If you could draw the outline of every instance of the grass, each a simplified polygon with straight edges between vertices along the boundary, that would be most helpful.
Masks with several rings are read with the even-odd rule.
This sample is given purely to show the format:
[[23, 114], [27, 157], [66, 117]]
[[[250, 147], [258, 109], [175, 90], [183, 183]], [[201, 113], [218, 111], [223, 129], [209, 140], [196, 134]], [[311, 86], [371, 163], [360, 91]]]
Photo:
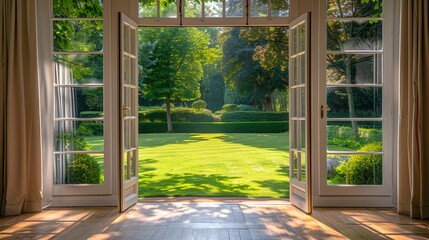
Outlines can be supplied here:
[[180, 196], [213, 196], [258, 197], [280, 198], [289, 196], [288, 133], [252, 134], [239, 133], [235, 134], [201, 134], [175, 133], [173, 134], [140, 134], [139, 139], [140, 146], [139, 153], [139, 197]]
[[[252, 197], [285, 198], [289, 197], [289, 152], [288, 133], [266, 133], [262, 134], [252, 133], [175, 133], [171, 134], [161, 133], [157, 134], [139, 134], [139, 197], [194, 196]], [[98, 137], [86, 137], [93, 151], [103, 150], [103, 140]], [[103, 163], [102, 157], [96, 156], [98, 162]]]

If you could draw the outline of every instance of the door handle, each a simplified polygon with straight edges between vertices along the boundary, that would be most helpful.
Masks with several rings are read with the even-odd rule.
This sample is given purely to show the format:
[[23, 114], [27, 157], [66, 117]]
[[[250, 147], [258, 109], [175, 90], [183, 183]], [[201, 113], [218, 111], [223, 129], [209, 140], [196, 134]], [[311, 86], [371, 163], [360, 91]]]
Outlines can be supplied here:
[[321, 105], [320, 114], [322, 120], [324, 117], [324, 112], [325, 108], [324, 110], [324, 105]]

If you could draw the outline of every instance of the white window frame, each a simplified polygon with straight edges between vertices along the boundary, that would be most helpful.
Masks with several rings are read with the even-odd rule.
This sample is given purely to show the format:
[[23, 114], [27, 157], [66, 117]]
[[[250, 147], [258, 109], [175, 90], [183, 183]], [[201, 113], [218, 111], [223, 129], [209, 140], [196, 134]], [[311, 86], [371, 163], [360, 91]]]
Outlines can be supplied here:
[[[46, 79], [47, 83], [46, 95], [54, 96], [54, 89], [57, 87], [103, 87], [103, 107], [104, 117], [83, 119], [73, 118], [65, 118], [55, 119], [54, 112], [54, 101], [42, 102], [42, 106], [53, 109], [44, 112], [51, 112], [52, 116], [43, 116], [41, 118], [53, 123], [64, 120], [69, 121], [77, 120], [82, 121], [103, 121], [104, 141], [104, 152], [90, 151], [81, 152], [84, 153], [104, 153], [104, 182], [101, 184], [56, 184], [52, 181], [52, 194], [53, 198], [52, 203], [53, 206], [76, 205], [115, 205], [117, 201], [117, 197], [104, 197], [107, 195], [112, 195], [114, 190], [114, 184], [117, 180], [113, 178], [114, 174], [113, 157], [114, 152], [110, 146], [113, 146], [112, 141], [112, 133], [111, 129], [114, 129], [114, 124], [111, 103], [114, 100], [109, 98], [109, 94], [112, 90], [112, 77], [109, 71], [111, 64], [111, 22], [111, 0], [103, 0], [103, 18], [61, 18], [61, 20], [103, 20], [103, 49], [98, 52], [77, 52], [67, 51], [67, 54], [103, 54], [103, 84], [69, 84], [55, 85], [53, 81], [54, 71], [52, 67], [52, 74]], [[39, 38], [43, 38], [43, 43], [39, 41], [39, 44], [49, 44], [50, 54], [44, 53], [43, 61], [50, 62], [53, 67], [53, 55], [63, 53], [53, 51], [53, 21], [57, 19], [53, 17], [52, 0], [39, 0], [45, 9], [47, 16], [44, 16], [49, 24], [49, 35], [44, 35]], [[55, 150], [53, 146], [45, 149], [53, 149], [43, 153], [46, 157], [51, 158], [52, 163], [54, 159]], [[48, 129], [42, 130], [50, 133], [45, 135], [53, 137], [53, 127]], [[53, 140], [45, 140], [44, 143], [50, 143], [54, 144]], [[76, 151], [64, 152], [65, 153], [81, 153]], [[96, 200], [93, 196], [103, 196]]]
[[[382, 88], [382, 127], [383, 135], [382, 139], [383, 143], [383, 180], [382, 185], [327, 185], [327, 164], [326, 157], [327, 153], [326, 148], [327, 141], [326, 130], [326, 110], [322, 120], [320, 116], [321, 106], [326, 106], [326, 91], [327, 87], [326, 74], [326, 57], [329, 52], [327, 49], [327, 0], [325, 0], [319, 6], [319, 11], [318, 42], [319, 56], [318, 60], [319, 64], [319, 76], [318, 97], [313, 111], [319, 119], [317, 125], [318, 131], [317, 148], [316, 152], [319, 157], [318, 165], [313, 173], [317, 172], [314, 177], [315, 187], [314, 191], [317, 195], [314, 202], [316, 206], [376, 206], [381, 207], [392, 206], [393, 202], [393, 179], [395, 175], [393, 171], [393, 166], [396, 156], [394, 152], [395, 136], [393, 106], [394, 100], [394, 87], [396, 79], [394, 75], [393, 68], [394, 51], [393, 46], [393, 28], [394, 0], [387, 0], [383, 1], [383, 26], [382, 28], [383, 48], [380, 52], [383, 56], [382, 69], [383, 83], [381, 84]], [[346, 18], [352, 20], [368, 20], [363, 18]], [[364, 86], [373, 87], [378, 85], [365, 84]], [[353, 86], [361, 86], [359, 85], [353, 84]], [[342, 84], [340, 87], [347, 86]], [[366, 119], [370, 121], [375, 119]], [[366, 51], [359, 51], [363, 53]]]
[[[223, 6], [223, 17], [205, 17], [204, 0], [202, 0], [202, 17], [188, 18], [186, 17], [185, 8], [183, 2], [186, 0], [179, 0], [176, 2], [177, 8], [177, 18], [163, 18], [159, 17], [143, 18], [139, 18], [138, 13], [131, 14], [132, 17], [136, 17], [139, 27], [169, 26], [207, 26], [205, 27], [216, 26], [224, 27], [233, 26], [288, 26], [292, 20], [298, 16], [298, 0], [290, 0], [289, 5], [289, 17], [250, 17], [250, 0], [243, 0], [243, 17], [225, 17], [225, 3]], [[138, 0], [130, 0], [130, 9], [138, 8]], [[158, 5], [158, 16], [159, 14], [159, 2]], [[222, 0], [224, 4], [226, 0]]]

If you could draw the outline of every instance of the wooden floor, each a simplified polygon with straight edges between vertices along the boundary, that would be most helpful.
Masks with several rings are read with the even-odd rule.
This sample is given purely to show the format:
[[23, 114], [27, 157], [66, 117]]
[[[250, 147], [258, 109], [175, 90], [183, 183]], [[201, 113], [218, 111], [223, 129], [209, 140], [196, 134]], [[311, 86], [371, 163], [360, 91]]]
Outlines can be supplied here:
[[14, 217], [0, 217], [0, 238], [5, 239], [156, 239], [330, 239], [429, 239], [429, 220], [412, 220], [404, 216], [397, 215], [393, 209], [347, 209], [317, 208], [312, 215], [306, 215], [292, 206], [285, 200], [231, 200], [225, 199], [220, 200], [175, 199], [174, 201], [168, 200], [160, 200], [148, 202], [141, 202], [122, 214], [118, 213], [116, 208], [52, 208], [36, 214], [24, 214]]

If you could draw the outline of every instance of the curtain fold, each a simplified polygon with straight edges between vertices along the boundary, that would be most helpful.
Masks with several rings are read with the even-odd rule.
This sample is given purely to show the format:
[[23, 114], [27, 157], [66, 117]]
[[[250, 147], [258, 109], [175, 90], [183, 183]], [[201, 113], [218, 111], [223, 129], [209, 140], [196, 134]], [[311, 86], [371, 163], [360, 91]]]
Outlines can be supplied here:
[[2, 146], [3, 152], [2, 156], [3, 176], [3, 215], [15, 215], [24, 212], [32, 212], [41, 211], [42, 203], [42, 193], [40, 124], [38, 82], [36, 19], [36, 6], [35, 1], [2, 0], [1, 4], [2, 24], [1, 36], [3, 48], [1, 54], [3, 75], [2, 84], [5, 89], [3, 114], [2, 135]]
[[401, 27], [400, 87], [399, 134], [398, 165], [398, 213], [408, 215], [413, 218], [429, 218], [429, 212], [429, 105], [429, 2], [426, 0], [402, 0]]

